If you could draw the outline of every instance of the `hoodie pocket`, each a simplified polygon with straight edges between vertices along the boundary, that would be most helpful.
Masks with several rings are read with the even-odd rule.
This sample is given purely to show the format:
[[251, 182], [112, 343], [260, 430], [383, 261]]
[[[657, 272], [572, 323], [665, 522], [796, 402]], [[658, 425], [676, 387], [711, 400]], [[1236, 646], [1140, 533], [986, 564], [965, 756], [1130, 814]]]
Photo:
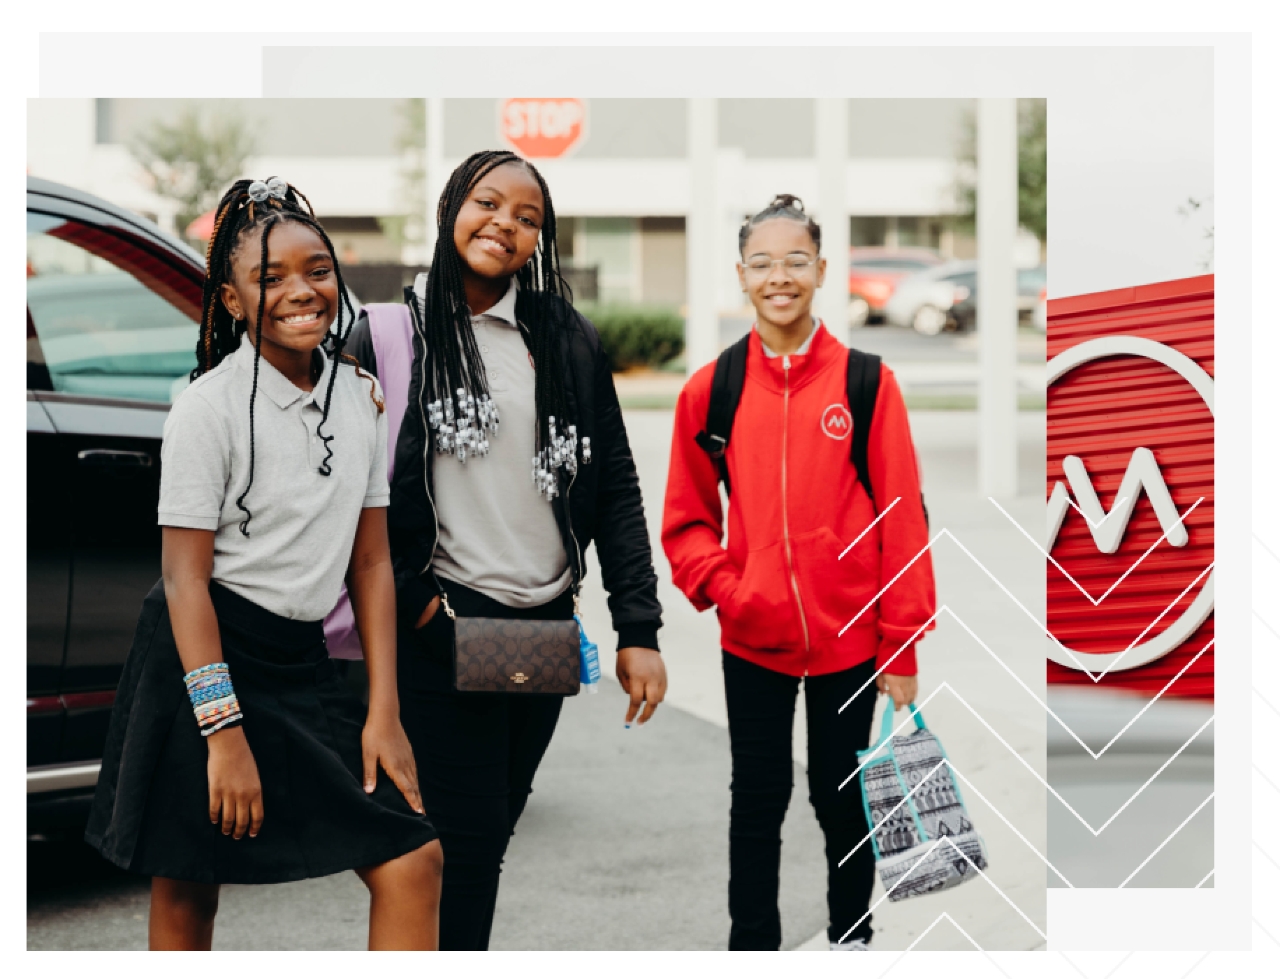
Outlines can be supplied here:
[[822, 528], [793, 538], [792, 545], [797, 577], [811, 634], [814, 640], [826, 639], [836, 635], [856, 616], [863, 613], [853, 625], [854, 629], [877, 625], [878, 615], [876, 608], [863, 610], [880, 589], [877, 538], [870, 534], [840, 558], [846, 548], [829, 528]]
[[762, 652], [782, 652], [804, 647], [804, 636], [788, 571], [783, 543], [779, 543], [750, 552], [738, 583], [732, 594], [719, 607], [720, 620], [725, 637], [740, 646]]

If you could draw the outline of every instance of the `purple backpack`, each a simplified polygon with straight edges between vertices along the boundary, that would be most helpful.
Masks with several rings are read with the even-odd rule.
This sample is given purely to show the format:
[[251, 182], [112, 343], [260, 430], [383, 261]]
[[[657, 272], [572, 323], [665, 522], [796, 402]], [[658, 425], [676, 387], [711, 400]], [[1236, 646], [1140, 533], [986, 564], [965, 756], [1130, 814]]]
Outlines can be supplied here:
[[[393, 477], [395, 450], [398, 434], [406, 408], [413, 360], [412, 325], [408, 306], [402, 304], [371, 304], [363, 307], [367, 314], [388, 423], [388, 481]], [[350, 601], [344, 584], [335, 607], [324, 620], [326, 642], [331, 658], [347, 660], [358, 660], [364, 657]]]

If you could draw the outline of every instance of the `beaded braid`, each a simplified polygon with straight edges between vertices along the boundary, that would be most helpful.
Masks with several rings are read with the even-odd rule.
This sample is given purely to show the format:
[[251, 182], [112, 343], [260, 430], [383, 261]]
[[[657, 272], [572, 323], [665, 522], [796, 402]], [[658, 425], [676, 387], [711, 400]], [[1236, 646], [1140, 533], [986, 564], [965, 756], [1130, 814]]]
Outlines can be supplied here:
[[467, 158], [451, 174], [436, 209], [439, 233], [427, 279], [423, 324], [425, 347], [431, 354], [429, 371], [424, 372], [425, 401], [446, 401], [461, 387], [480, 398], [489, 396], [486, 373], [477, 346], [464, 286], [462, 260], [453, 241], [457, 216], [473, 187], [494, 168], [510, 164], [523, 167], [536, 181], [544, 198], [544, 218], [538, 248], [527, 264], [516, 273], [518, 320], [527, 328], [520, 331], [534, 362], [538, 450], [547, 444], [550, 418], [563, 428], [569, 422], [559, 335], [565, 324], [573, 294], [561, 274], [556, 238], [556, 221], [551, 196], [543, 177], [532, 164], [510, 151], [481, 151]]
[[[192, 381], [211, 370], [237, 349], [248, 324], [234, 319], [221, 300], [221, 286], [233, 279], [233, 260], [248, 232], [261, 225], [260, 285], [257, 324], [261, 324], [265, 314], [266, 288], [261, 285], [267, 273], [269, 234], [276, 224], [287, 221], [303, 224], [317, 233], [331, 255], [340, 298], [335, 324], [329, 332], [333, 365], [316, 434], [325, 443], [326, 455], [318, 470], [324, 475], [331, 475], [332, 435], [325, 435], [322, 430], [328, 419], [338, 363], [354, 361], [342, 352], [355, 319], [334, 246], [316, 218], [309, 200], [290, 184], [283, 200], [271, 196], [257, 208], [247, 193], [252, 181], [243, 178], [231, 186], [218, 204], [213, 232], [206, 253], [207, 274], [204, 286], [202, 328], [196, 345], [197, 365], [190, 374]], [[250, 465], [248, 486], [235, 503], [246, 514], [238, 529], [247, 537], [252, 513], [244, 502], [253, 483], [256, 455], [254, 416], [261, 358], [261, 328], [254, 335], [254, 365], [250, 404]], [[370, 376], [357, 371], [370, 382], [370, 395], [380, 414], [384, 406], [376, 396], [376, 384]]]
[[804, 224], [817, 250], [821, 250], [821, 228], [805, 211], [803, 201], [794, 195], [779, 193], [767, 207], [744, 222], [739, 229], [739, 245], [740, 253], [745, 253], [745, 248], [751, 232], [757, 225], [774, 218], [784, 218]]

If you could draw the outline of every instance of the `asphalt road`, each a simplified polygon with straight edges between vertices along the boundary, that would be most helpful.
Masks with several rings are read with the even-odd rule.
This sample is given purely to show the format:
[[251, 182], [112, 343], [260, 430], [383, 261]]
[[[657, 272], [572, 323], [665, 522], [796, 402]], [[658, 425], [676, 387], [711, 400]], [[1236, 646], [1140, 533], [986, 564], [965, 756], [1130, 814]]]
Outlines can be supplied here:
[[[492, 948], [509, 950], [632, 949], [714, 950], [726, 948], [729, 923], [726, 905], [730, 760], [727, 731], [667, 704], [651, 726], [626, 730], [622, 722], [626, 701], [613, 680], [603, 680], [601, 693], [569, 700], [510, 849], [495, 920]], [[147, 882], [112, 868], [80, 843], [28, 842], [28, 949], [145, 949], [149, 896]], [[322, 879], [283, 885], [224, 887], [214, 946], [218, 949], [363, 949], [369, 900], [352, 872]], [[809, 806], [804, 771], [796, 766], [796, 788], [785, 828], [781, 897], [785, 947], [797, 947], [825, 927], [825, 867], [820, 833]]]

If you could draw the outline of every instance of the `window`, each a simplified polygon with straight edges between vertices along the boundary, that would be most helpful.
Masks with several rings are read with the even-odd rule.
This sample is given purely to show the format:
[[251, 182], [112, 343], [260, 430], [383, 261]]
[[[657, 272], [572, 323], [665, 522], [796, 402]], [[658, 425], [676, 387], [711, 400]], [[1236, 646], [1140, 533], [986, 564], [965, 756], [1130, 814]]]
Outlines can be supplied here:
[[126, 237], [55, 216], [29, 211], [27, 218], [28, 377], [34, 384], [65, 393], [169, 403], [185, 384], [187, 375], [195, 366], [201, 286]]

